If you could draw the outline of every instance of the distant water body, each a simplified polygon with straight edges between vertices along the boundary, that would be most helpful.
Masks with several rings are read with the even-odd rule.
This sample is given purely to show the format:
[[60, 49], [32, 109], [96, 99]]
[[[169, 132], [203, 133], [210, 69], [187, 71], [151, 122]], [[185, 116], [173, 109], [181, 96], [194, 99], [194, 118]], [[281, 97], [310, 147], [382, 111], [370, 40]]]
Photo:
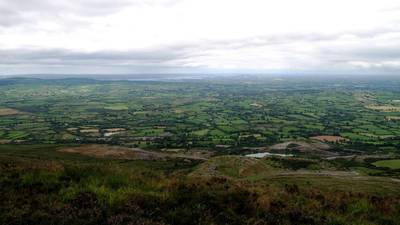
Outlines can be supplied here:
[[278, 154], [266, 152], [262, 152], [264, 153], [258, 153], [245, 155], [246, 157], [257, 158], [262, 158], [268, 156], [274, 156], [287, 157], [291, 157], [294, 155], [290, 154]]

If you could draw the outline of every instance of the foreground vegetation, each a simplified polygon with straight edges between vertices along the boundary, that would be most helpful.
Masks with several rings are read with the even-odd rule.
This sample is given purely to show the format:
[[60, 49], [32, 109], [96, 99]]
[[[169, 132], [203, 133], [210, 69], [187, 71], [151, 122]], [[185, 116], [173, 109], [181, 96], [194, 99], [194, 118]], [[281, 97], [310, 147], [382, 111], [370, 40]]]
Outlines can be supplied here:
[[298, 158], [294, 159], [275, 158], [255, 159], [238, 156], [218, 156], [204, 162], [195, 160], [176, 159], [160, 160], [128, 160], [100, 159], [77, 154], [69, 154], [58, 151], [62, 146], [54, 145], [36, 146], [2, 146], [0, 152], [0, 224], [198, 224], [397, 224], [400, 219], [400, 182], [392, 178], [357, 175], [348, 170], [344, 163], [332, 162], [328, 165], [325, 161]]

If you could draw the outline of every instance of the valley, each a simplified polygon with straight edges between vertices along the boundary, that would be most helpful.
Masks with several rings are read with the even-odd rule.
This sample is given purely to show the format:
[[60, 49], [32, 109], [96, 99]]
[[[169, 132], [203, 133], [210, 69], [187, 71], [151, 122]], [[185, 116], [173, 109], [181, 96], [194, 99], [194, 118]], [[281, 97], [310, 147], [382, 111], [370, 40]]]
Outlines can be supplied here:
[[400, 80], [392, 78], [373, 80], [363, 78], [361, 87], [358, 78], [309, 81], [303, 77], [288, 80], [271, 78], [237, 78], [228, 81], [217, 79], [170, 81], [106, 81], [90, 79], [57, 79], [53, 80], [25, 78], [0, 79], [0, 175], [0, 224], [36, 224], [293, 224], [397, 224], [400, 219], [400, 123], [399, 118]]

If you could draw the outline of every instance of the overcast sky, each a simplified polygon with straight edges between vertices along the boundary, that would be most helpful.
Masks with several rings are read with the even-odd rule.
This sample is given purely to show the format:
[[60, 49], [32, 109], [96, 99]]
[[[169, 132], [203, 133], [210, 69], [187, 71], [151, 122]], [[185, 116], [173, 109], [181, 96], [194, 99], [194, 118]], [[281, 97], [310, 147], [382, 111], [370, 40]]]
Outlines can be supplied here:
[[239, 73], [375, 73], [379, 74], [400, 72], [400, 0], [237, 0], [0, 0], [0, 75], [36, 73], [104, 73]]

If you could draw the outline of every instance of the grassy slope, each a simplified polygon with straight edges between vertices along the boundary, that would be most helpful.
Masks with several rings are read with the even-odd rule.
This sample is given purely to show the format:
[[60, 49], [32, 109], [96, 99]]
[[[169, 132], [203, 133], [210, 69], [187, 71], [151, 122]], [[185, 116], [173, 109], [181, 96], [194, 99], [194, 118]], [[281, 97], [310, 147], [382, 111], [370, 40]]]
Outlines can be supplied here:
[[374, 163], [373, 164], [378, 167], [387, 167], [393, 169], [400, 169], [400, 160], [380, 160], [382, 161], [378, 161]]
[[0, 150], [0, 185], [3, 189], [0, 193], [0, 224], [396, 224], [400, 219], [400, 184], [388, 178], [378, 178], [362, 176], [330, 176], [296, 170], [283, 169], [266, 161], [233, 156], [216, 157], [200, 165], [194, 162], [186, 162], [182, 160], [150, 161], [100, 160], [79, 155], [58, 153], [56, 145], [38, 146], [9, 146], [1, 145]]
[[[400, 190], [400, 180], [384, 177], [380, 177], [364, 176], [352, 171], [339, 171], [331, 167], [313, 170], [301, 168], [286, 167], [282, 168], [282, 164], [277, 164], [274, 160], [254, 159], [238, 156], [223, 156], [219, 157], [215, 157], [198, 166], [190, 175], [196, 177], [223, 177], [229, 179], [239, 180], [247, 182], [255, 182], [273, 186], [282, 187], [288, 184], [306, 188], [310, 187], [322, 190], [333, 191], [337, 190], [379, 194], [386, 195], [396, 195]], [[301, 160], [302, 159], [289, 159], [293, 164]]]

